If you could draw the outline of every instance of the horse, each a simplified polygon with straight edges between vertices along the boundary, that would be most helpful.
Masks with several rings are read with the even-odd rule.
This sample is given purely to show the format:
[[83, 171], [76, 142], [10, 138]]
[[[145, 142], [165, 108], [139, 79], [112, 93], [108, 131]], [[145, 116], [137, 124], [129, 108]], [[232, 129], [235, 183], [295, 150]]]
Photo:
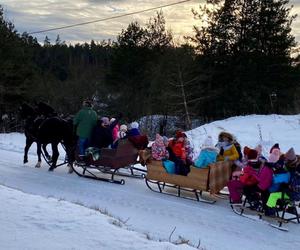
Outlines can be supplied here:
[[47, 148], [47, 144], [41, 145], [38, 144], [37, 138], [37, 131], [40, 125], [44, 120], [44, 119], [39, 117], [37, 112], [34, 108], [29, 105], [25, 103], [24, 103], [19, 107], [19, 112], [21, 116], [21, 118], [25, 120], [24, 132], [25, 134], [26, 140], [26, 144], [24, 150], [24, 155], [23, 162], [24, 164], [28, 162], [28, 153], [29, 149], [33, 143], [33, 142], [37, 142], [37, 149], [38, 161], [35, 167], [39, 168], [41, 165], [41, 152], [38, 151], [41, 150], [41, 146], [42, 147], [45, 155], [50, 162], [51, 158], [51, 157], [47, 151], [46, 146]]
[[29, 143], [27, 144], [27, 136], [30, 135], [34, 140], [37, 144], [37, 149], [38, 159], [40, 163], [41, 150], [42, 146], [46, 154], [45, 148], [47, 144], [51, 144], [52, 150], [52, 162], [49, 171], [53, 171], [56, 167], [57, 160], [59, 155], [58, 146], [59, 143], [62, 143], [65, 148], [67, 156], [69, 166], [73, 163], [74, 159], [74, 153], [76, 146], [76, 138], [74, 137], [72, 120], [65, 120], [58, 117], [53, 117], [45, 118], [41, 120], [37, 117], [35, 111], [32, 107], [27, 104], [22, 104], [20, 108], [20, 113], [22, 118], [25, 119], [25, 126], [26, 144], [24, 152], [24, 161], [27, 160], [27, 153], [30, 146], [30, 140], [28, 140]]

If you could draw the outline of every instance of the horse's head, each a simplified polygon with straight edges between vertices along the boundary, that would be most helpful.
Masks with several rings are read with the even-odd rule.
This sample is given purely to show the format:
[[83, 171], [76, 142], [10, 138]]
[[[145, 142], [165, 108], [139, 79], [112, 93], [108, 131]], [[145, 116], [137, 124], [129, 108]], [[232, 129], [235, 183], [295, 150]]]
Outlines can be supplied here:
[[28, 104], [27, 103], [23, 103], [19, 108], [19, 112], [20, 116], [22, 119], [26, 119], [31, 117], [35, 117], [37, 114], [34, 108]]

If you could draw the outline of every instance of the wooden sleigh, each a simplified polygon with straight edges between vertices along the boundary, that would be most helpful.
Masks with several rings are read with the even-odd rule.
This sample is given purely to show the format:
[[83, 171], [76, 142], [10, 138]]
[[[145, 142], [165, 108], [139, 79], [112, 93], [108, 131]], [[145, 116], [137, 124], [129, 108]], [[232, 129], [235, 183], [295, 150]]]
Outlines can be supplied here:
[[119, 184], [125, 184], [125, 179], [115, 179], [115, 176], [122, 176], [140, 178], [144, 178], [144, 173], [146, 170], [134, 167], [134, 165], [138, 163], [138, 150], [134, 147], [132, 143], [126, 139], [123, 140], [120, 140], [117, 149], [112, 149], [104, 148], [100, 150], [100, 157], [98, 160], [94, 161], [91, 155], [87, 156], [84, 161], [76, 160], [73, 167], [74, 172], [81, 177], [91, 178], [92, 179], [114, 183]]
[[[226, 186], [230, 178], [232, 170], [232, 161], [218, 162], [210, 165], [206, 168], [201, 168], [191, 167], [190, 173], [186, 176], [172, 174], [168, 174], [163, 166], [162, 161], [148, 160], [147, 165], [147, 173], [145, 177], [145, 181], [148, 188], [153, 191], [166, 194], [194, 200], [207, 203], [215, 203], [216, 201], [211, 199], [207, 199], [203, 197], [203, 192], [207, 192], [211, 194], [216, 194]], [[184, 195], [184, 193], [189, 193], [194, 194], [195, 198], [188, 196]]]

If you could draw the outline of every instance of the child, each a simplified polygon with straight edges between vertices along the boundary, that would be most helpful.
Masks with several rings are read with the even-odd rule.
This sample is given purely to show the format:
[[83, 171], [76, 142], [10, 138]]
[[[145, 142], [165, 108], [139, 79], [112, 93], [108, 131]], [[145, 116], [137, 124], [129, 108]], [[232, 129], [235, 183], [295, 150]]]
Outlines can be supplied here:
[[210, 136], [208, 136], [205, 140], [202, 146], [201, 151], [195, 162], [195, 167], [199, 168], [203, 168], [208, 166], [210, 164], [216, 162], [216, 159], [219, 152], [218, 148], [214, 147], [213, 144], [212, 137]]
[[158, 134], [156, 134], [156, 138], [155, 142], [152, 145], [152, 155], [153, 159], [158, 160], [164, 160], [169, 158], [169, 154], [166, 148], [166, 142], [164, 142], [164, 138]]
[[224, 161], [229, 160], [234, 161], [239, 159], [239, 155], [237, 150], [233, 143], [233, 136], [229, 133], [225, 132], [221, 132], [219, 135], [218, 139], [219, 141], [216, 146], [220, 149], [219, 154], [217, 158], [218, 161]]

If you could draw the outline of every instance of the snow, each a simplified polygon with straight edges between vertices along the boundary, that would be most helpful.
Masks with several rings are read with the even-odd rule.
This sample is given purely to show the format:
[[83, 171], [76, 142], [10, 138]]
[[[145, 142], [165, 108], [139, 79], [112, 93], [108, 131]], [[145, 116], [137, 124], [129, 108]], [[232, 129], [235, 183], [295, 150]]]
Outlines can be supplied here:
[[225, 131], [229, 132], [235, 136], [242, 147], [249, 146], [253, 148], [260, 144], [263, 146], [263, 151], [266, 156], [268, 151], [275, 143], [279, 143], [282, 152], [286, 152], [290, 147], [294, 147], [296, 152], [300, 153], [300, 145], [299, 141], [300, 135], [300, 114], [296, 115], [272, 115], [254, 115], [233, 117], [223, 120], [213, 122], [199, 127], [186, 133], [189, 138], [190, 138], [195, 149], [195, 157], [199, 153], [202, 144], [207, 135], [212, 136], [214, 143], [217, 143], [218, 135], [220, 132]]
[[[232, 212], [227, 200], [215, 198], [217, 202], [212, 205], [173, 197], [151, 192], [142, 179], [125, 178], [125, 185], [119, 185], [81, 178], [73, 174], [68, 174], [65, 166], [61, 167], [50, 173], [45, 162], [40, 169], [34, 168], [37, 159], [34, 146], [30, 149], [29, 163], [23, 165], [23, 149], [25, 142], [24, 134], [12, 133], [10, 134], [0, 134], [0, 202], [1, 206], [0, 221], [0, 249], [153, 249], [193, 249], [185, 244], [176, 245], [168, 242], [172, 231], [176, 227], [170, 241], [175, 242], [181, 236], [195, 246], [201, 241], [200, 248], [209, 250], [256, 249], [298, 249], [300, 244], [299, 234], [300, 226], [293, 223], [288, 223], [289, 232], [283, 232], [262, 223], [251, 221], [237, 215]], [[211, 135], [216, 142], [218, 133], [224, 129], [234, 134], [242, 145], [254, 146], [260, 141], [258, 124], [261, 128], [263, 145], [266, 150], [276, 142], [280, 143], [282, 151], [286, 151], [292, 145], [299, 154], [300, 150], [300, 116], [282, 116], [277, 115], [261, 116], [253, 115], [242, 117], [236, 117], [207, 124], [194, 130], [187, 132], [198, 151], [206, 135]]]

